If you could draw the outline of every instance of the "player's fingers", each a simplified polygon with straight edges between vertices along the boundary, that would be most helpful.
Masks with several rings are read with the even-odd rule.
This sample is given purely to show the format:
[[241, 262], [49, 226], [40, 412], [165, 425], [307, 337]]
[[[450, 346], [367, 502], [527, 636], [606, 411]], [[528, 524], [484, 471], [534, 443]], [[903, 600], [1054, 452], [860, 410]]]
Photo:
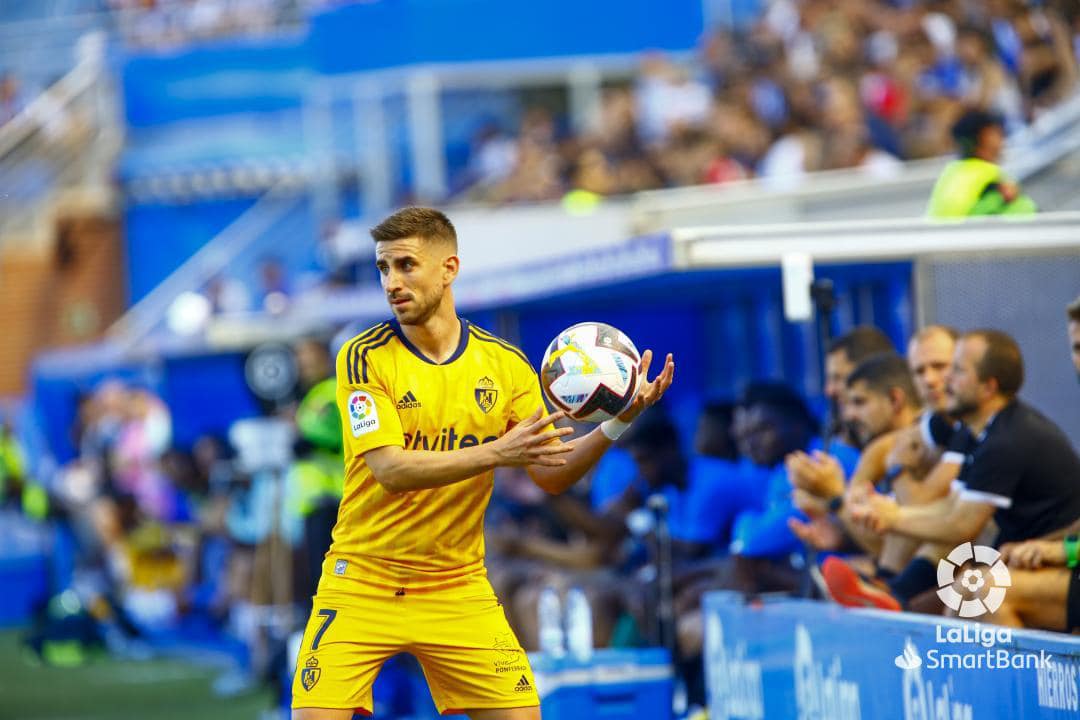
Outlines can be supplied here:
[[549, 456], [565, 454], [570, 452], [574, 449], [572, 445], [565, 443], [559, 443], [539, 446], [528, 450], [528, 454], [532, 457]]
[[661, 372], [658, 378], [662, 385], [666, 383], [669, 385], [673, 376], [674, 368], [673, 354], [669, 353], [666, 358], [664, 367]]
[[648, 377], [648, 372], [651, 366], [653, 354], [651, 350], [647, 348], [641, 356], [641, 361], [639, 367], [639, 374], [646, 382]]
[[530, 445], [544, 445], [556, 439], [564, 437], [573, 433], [573, 428], [556, 428], [556, 429], [534, 435], [530, 440]]
[[789, 518], [787, 522], [790, 530], [798, 537], [804, 541], [808, 539], [810, 532], [809, 525], [794, 518]]
[[552, 467], [557, 467], [566, 465], [568, 461], [564, 458], [562, 458], [547, 456], [538, 456], [528, 464]]
[[536, 419], [529, 422], [528, 432], [534, 432], [558, 421], [565, 417], [565, 412], [560, 410], [540, 418], [539, 410], [535, 417]]

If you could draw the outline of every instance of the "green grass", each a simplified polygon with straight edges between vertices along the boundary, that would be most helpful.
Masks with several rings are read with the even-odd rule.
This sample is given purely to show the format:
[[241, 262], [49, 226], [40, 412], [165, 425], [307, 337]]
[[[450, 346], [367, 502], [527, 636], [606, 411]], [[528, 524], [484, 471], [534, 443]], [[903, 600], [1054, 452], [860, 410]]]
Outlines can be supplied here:
[[74, 668], [54, 668], [34, 665], [26, 661], [16, 631], [2, 631], [0, 635], [0, 720], [101, 720], [117, 718], [151, 720], [255, 720], [261, 711], [270, 707], [273, 699], [269, 690], [227, 699], [214, 697], [209, 687], [218, 671], [175, 660], [123, 661], [97, 654], [83, 666]]

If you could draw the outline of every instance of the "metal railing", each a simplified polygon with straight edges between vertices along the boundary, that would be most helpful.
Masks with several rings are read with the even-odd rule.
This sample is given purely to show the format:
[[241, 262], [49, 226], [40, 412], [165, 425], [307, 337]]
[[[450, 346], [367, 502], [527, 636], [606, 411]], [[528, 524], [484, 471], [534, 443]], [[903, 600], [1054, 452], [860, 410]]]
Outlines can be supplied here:
[[89, 35], [80, 40], [79, 60], [73, 69], [32, 101], [17, 115], [0, 129], [0, 242], [31, 230], [43, 207], [57, 191], [75, 188], [99, 188], [108, 184], [122, 136], [111, 86], [103, 64], [104, 38], [99, 35]]
[[305, 195], [297, 194], [291, 184], [283, 183], [265, 193], [246, 211], [129, 309], [107, 332], [107, 336], [129, 351], [134, 350], [149, 336], [162, 326], [170, 307], [183, 293], [203, 290], [212, 279], [225, 273], [235, 274], [242, 265], [250, 265], [283, 238], [289, 238], [291, 242], [312, 242], [309, 231], [299, 213], [306, 201]]

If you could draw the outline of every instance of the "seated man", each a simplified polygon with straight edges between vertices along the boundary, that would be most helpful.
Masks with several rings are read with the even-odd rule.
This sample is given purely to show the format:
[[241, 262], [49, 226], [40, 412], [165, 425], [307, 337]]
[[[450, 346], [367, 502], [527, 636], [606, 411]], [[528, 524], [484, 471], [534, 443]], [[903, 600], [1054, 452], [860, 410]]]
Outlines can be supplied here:
[[737, 435], [741, 452], [764, 472], [757, 478], [759, 506], [746, 508], [734, 518], [730, 555], [689, 569], [676, 578], [676, 611], [679, 616], [679, 648], [685, 657], [693, 657], [701, 651], [700, 597], [710, 589], [731, 589], [749, 593], [776, 591], [793, 591], [799, 587], [802, 573], [791, 562], [792, 556], [802, 554], [802, 545], [789, 527], [789, 519], [802, 516], [792, 503], [789, 479], [782, 460], [791, 453], [820, 447], [820, 440], [816, 438], [817, 422], [800, 396], [788, 386], [781, 383], [762, 382], [748, 386], [737, 409]]
[[[897, 432], [913, 425], [919, 411], [919, 402], [907, 364], [897, 354], [887, 353], [873, 356], [862, 362], [847, 379], [844, 420], [854, 432], [860, 444], [868, 449], [854, 471], [853, 483], [867, 486], [861, 491], [866, 492], [880, 479], [874, 460], [879, 450], [892, 450]], [[845, 492], [844, 473], [834, 458], [819, 452], [811, 455], [795, 451], [785, 461], [795, 490], [796, 505], [813, 518], [823, 517], [828, 509], [837, 512], [837, 526], [828, 540], [823, 540], [819, 521], [804, 522], [792, 518], [790, 527], [803, 540], [822, 550], [838, 550], [845, 532], [876, 557], [881, 557], [881, 566], [900, 568], [906, 563], [914, 549], [904, 538], [890, 537], [884, 544], [878, 536], [860, 531], [841, 511]], [[905, 496], [913, 495], [905, 485]]]
[[[1004, 545], [1001, 549], [1003, 559], [1010, 567], [1012, 584], [994, 618], [1002, 624], [1076, 633], [1080, 629], [1080, 520], [1067, 527], [1049, 534], [1039, 539]], [[1066, 307], [1067, 329], [1073, 363], [1080, 378], [1080, 296]]]
[[[846, 489], [843, 474], [832, 460], [824, 455], [807, 456], [796, 453], [788, 461], [796, 491], [796, 504], [812, 518], [808, 524], [793, 519], [793, 528], [806, 543], [820, 550], [840, 550], [847, 535], [876, 559], [875, 575], [888, 578], [904, 566], [915, 552], [937, 557], [941, 549], [895, 534], [882, 537], [860, 530], [843, 507], [859, 500], [881, 483], [905, 505], [934, 502], [946, 495], [960, 468], [955, 455], [948, 455], [939, 463], [940, 454], [927, 446], [912, 423], [920, 407], [925, 411], [941, 410], [946, 400], [945, 373], [952, 360], [956, 331], [944, 326], [930, 326], [915, 334], [909, 343], [907, 365], [896, 355], [881, 355], [867, 360], [849, 377], [845, 416], [849, 424], [856, 429], [864, 451]], [[830, 594], [843, 603], [844, 588], [833, 587]], [[830, 520], [826, 514], [827, 502], [837, 514]], [[884, 596], [887, 607], [895, 607], [893, 599]], [[907, 399], [902, 408], [896, 406], [899, 397]], [[895, 462], [906, 455], [906, 463]]]
[[[976, 439], [966, 457], [954, 491], [944, 504], [901, 507], [893, 498], [873, 493], [851, 508], [852, 518], [878, 533], [896, 532], [916, 539], [950, 545], [976, 540], [992, 518], [999, 529], [994, 545], [1033, 539], [1080, 520], [1080, 460], [1066, 436], [1047, 418], [1015, 397], [1024, 380], [1021, 351], [1011, 336], [995, 330], [977, 330], [961, 336], [948, 379], [949, 413], [964, 423]], [[921, 592], [937, 587], [936, 566], [930, 558], [918, 557], [888, 584], [891, 595], [903, 606]], [[851, 575], [852, 592], [864, 592], [870, 597], [883, 591]]]

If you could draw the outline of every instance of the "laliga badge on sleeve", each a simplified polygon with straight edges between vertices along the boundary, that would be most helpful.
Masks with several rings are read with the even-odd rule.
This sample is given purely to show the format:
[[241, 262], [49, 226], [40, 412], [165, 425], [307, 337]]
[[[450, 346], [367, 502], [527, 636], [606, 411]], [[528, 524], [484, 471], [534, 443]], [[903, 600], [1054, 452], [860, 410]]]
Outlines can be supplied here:
[[348, 397], [348, 409], [350, 424], [353, 436], [357, 437], [378, 430], [380, 425], [374, 400], [369, 393], [362, 391], [355, 391]]

